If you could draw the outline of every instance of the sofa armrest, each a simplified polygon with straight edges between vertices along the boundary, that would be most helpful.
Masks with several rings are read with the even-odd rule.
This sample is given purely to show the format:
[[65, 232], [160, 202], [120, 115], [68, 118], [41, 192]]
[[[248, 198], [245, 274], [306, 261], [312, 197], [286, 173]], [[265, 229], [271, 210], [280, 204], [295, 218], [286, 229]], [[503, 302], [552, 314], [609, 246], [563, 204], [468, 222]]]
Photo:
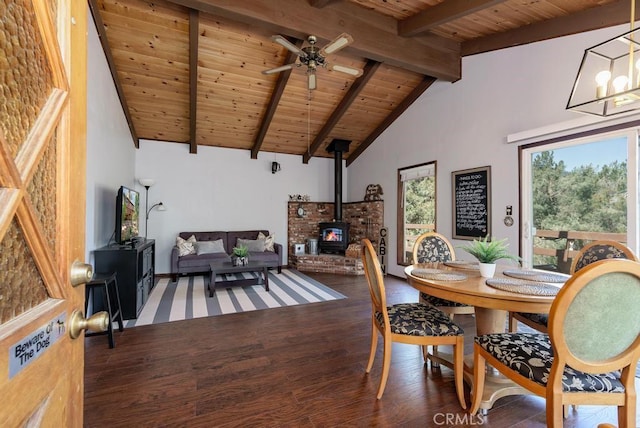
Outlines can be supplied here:
[[278, 256], [278, 273], [280, 273], [283, 263], [283, 248], [281, 244], [277, 243], [274, 242], [274, 252], [279, 255]]
[[175, 246], [172, 248], [171, 257], [171, 273], [176, 276], [179, 272], [178, 271], [178, 265], [179, 253], [178, 248], [179, 247]]

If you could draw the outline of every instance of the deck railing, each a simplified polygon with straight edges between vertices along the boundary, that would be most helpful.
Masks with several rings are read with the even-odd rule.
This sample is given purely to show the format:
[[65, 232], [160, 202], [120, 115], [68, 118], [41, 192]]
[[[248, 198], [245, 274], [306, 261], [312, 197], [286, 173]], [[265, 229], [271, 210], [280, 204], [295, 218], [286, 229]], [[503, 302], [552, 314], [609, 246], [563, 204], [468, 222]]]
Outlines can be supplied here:
[[625, 233], [610, 233], [600, 232], [578, 231], [537, 230], [534, 236], [534, 246], [533, 250], [534, 258], [534, 266], [550, 270], [555, 270], [560, 272], [569, 273], [573, 258], [577, 255], [582, 247], [590, 242], [598, 240], [611, 240], [626, 244], [627, 237]]

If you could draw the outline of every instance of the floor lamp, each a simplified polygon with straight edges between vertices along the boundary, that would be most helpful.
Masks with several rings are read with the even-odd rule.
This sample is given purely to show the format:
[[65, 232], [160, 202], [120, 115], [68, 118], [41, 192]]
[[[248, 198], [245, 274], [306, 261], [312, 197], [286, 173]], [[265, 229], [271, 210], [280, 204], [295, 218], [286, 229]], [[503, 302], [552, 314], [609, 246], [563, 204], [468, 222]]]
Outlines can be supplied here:
[[164, 211], [167, 209], [162, 202], [157, 203], [151, 206], [151, 208], [148, 207], [148, 193], [149, 189], [155, 182], [155, 180], [151, 179], [142, 178], [138, 180], [141, 185], [146, 188], [145, 201], [145, 240], [147, 239], [148, 223], [149, 215], [152, 210], [157, 206], [159, 211]]

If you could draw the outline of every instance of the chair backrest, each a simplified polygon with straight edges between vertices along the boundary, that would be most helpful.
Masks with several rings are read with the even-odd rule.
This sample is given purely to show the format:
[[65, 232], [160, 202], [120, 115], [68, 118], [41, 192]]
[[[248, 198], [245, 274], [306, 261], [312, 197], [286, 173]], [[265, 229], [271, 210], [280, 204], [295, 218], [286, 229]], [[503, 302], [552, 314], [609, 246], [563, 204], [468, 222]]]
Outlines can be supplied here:
[[440, 262], [452, 261], [455, 260], [455, 251], [451, 243], [442, 235], [436, 232], [426, 232], [418, 237], [415, 242], [413, 249], [413, 263]]
[[[562, 391], [561, 379], [565, 364], [576, 370], [588, 373], [606, 373], [622, 369], [627, 371], [627, 381], [634, 382], [635, 366], [640, 355], [640, 274], [640, 263], [634, 261], [619, 259], [594, 262], [583, 268], [568, 280], [557, 295], [551, 308], [548, 329], [554, 353], [554, 361], [549, 382]], [[623, 370], [623, 383], [625, 374]]]
[[385, 321], [385, 325], [389, 325], [386, 307], [386, 298], [382, 270], [375, 250], [370, 240], [365, 238], [366, 239], [362, 239], [362, 258], [364, 266], [365, 275], [367, 280], [372, 301], [374, 315], [376, 311], [384, 314]]
[[583, 247], [573, 261], [570, 270], [571, 274], [575, 273], [589, 264], [599, 260], [612, 259], [627, 259], [637, 261], [637, 259], [633, 252], [626, 246], [616, 241], [610, 240], [598, 240], [590, 243]]

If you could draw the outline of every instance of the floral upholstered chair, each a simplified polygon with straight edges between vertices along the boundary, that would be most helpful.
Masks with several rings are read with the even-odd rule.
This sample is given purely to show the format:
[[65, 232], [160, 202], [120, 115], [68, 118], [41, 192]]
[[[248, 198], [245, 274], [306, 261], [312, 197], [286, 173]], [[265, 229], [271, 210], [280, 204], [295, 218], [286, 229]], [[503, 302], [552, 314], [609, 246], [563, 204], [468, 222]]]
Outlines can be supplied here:
[[[444, 262], [451, 261], [455, 261], [455, 252], [451, 243], [441, 234], [434, 232], [426, 232], [417, 238], [413, 247], [413, 263]], [[435, 297], [424, 293], [420, 293], [420, 301], [433, 306], [448, 314], [453, 318], [453, 314], [473, 314], [475, 307]]]
[[640, 308], [640, 262], [616, 259], [611, 261], [597, 261], [584, 267], [571, 277], [559, 292], [552, 305], [548, 325], [549, 333], [495, 333], [476, 337], [474, 344], [474, 374], [471, 415], [478, 411], [482, 399], [487, 362], [505, 376], [537, 395], [546, 398], [546, 426], [558, 428], [563, 427], [563, 406], [585, 404], [614, 405], [618, 407], [618, 426], [623, 427], [635, 426], [636, 416], [635, 369], [640, 355]]
[[458, 399], [462, 408], [466, 410], [466, 403], [464, 398], [463, 373], [464, 331], [445, 314], [433, 307], [420, 303], [402, 303], [387, 306], [386, 294], [381, 267], [374, 248], [368, 239], [362, 239], [362, 259], [371, 297], [372, 305], [371, 321], [372, 331], [370, 354], [366, 369], [367, 374], [371, 370], [376, 352], [378, 340], [378, 334], [382, 335], [384, 349], [382, 373], [377, 394], [379, 400], [383, 395], [389, 372], [393, 342], [418, 345], [425, 347], [431, 345], [453, 345], [453, 359], [454, 383]]
[[[626, 246], [616, 241], [608, 240], [598, 240], [590, 243], [583, 247], [573, 261], [570, 270], [572, 275], [591, 263], [601, 260], [626, 259], [637, 261], [637, 259], [633, 252]], [[509, 330], [513, 332], [517, 331], [517, 322], [519, 321], [538, 331], [547, 333], [548, 314], [516, 313], [509, 313]]]

